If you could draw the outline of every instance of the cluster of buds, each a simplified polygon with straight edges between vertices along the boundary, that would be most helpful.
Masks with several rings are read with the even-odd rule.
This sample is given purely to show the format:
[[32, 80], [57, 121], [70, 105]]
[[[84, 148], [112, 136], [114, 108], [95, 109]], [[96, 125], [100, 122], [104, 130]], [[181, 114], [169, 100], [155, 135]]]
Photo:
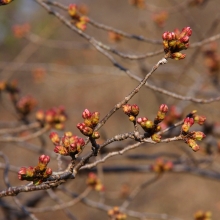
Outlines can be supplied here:
[[165, 161], [161, 158], [158, 158], [155, 163], [151, 166], [151, 168], [154, 172], [159, 173], [159, 174], [164, 172], [167, 171], [171, 171], [173, 168], [173, 163], [170, 161]]
[[0, 0], [0, 5], [4, 5], [8, 4], [12, 2], [12, 0]]
[[51, 132], [49, 136], [54, 145], [55, 145], [54, 152], [64, 156], [70, 156], [74, 158], [75, 155], [82, 151], [82, 149], [85, 144], [84, 139], [81, 138], [72, 134], [71, 132], [65, 132], [63, 136], [61, 137], [55, 132]]
[[193, 111], [188, 115], [189, 116], [185, 118], [181, 129], [181, 133], [183, 137], [185, 142], [192, 148], [192, 150], [196, 152], [197, 151], [201, 148], [199, 146], [196, 142], [196, 141], [200, 141], [207, 136], [202, 132], [200, 131], [193, 131], [191, 132], [189, 131], [192, 126], [194, 123], [198, 123], [199, 125], [203, 125], [206, 119], [204, 116], [200, 116], [196, 114], [196, 110]]
[[47, 166], [50, 161], [50, 157], [46, 155], [41, 155], [39, 158], [39, 160], [38, 165], [34, 167], [30, 166], [31, 167], [21, 167], [18, 173], [18, 177], [20, 181], [21, 180], [33, 181], [34, 184], [37, 185], [41, 184], [42, 182], [46, 181], [46, 180], [52, 173], [52, 169], [47, 167]]
[[88, 175], [88, 177], [86, 181], [87, 185], [91, 187], [95, 190], [99, 192], [102, 191], [104, 191], [104, 187], [100, 180], [95, 173], [90, 172]]
[[140, 124], [140, 125], [144, 130], [146, 132], [150, 135], [152, 140], [156, 142], [160, 142], [161, 140], [161, 136], [158, 134], [156, 133], [159, 132], [161, 130], [161, 126], [158, 124], [163, 121], [165, 117], [167, 112], [168, 112], [168, 106], [164, 104], [163, 103], [160, 107], [156, 117], [155, 117], [154, 121], [149, 120], [145, 117], [139, 118], [137, 119], [137, 123]]
[[80, 132], [86, 136], [91, 137], [94, 139], [98, 139], [100, 136], [101, 135], [97, 132], [94, 132], [94, 129], [99, 122], [99, 117], [100, 113], [98, 112], [91, 112], [87, 109], [85, 109], [82, 114], [82, 119], [83, 117], [84, 121], [83, 123], [79, 123], [78, 122], [77, 127], [80, 131]]
[[21, 38], [25, 36], [29, 33], [30, 29], [30, 25], [26, 23], [27, 24], [19, 25], [14, 25], [12, 29], [13, 33], [16, 38]]
[[129, 0], [129, 3], [134, 6], [140, 9], [145, 9], [146, 7], [146, 5], [145, 0]]
[[164, 32], [162, 36], [164, 49], [165, 54], [165, 58], [169, 58], [177, 60], [184, 59], [186, 55], [179, 52], [182, 50], [186, 50], [189, 46], [189, 37], [190, 37], [192, 33], [192, 29], [190, 27], [186, 27], [182, 29], [182, 32], [178, 32], [180, 31], [176, 29], [174, 32]]
[[115, 220], [126, 220], [127, 218], [126, 214], [122, 213], [119, 209], [119, 207], [114, 207], [108, 211], [108, 217], [109, 215], [110, 219]]
[[24, 116], [28, 115], [34, 108], [35, 107], [37, 103], [35, 99], [32, 96], [28, 95], [26, 96], [25, 96], [19, 99], [16, 104], [16, 108], [21, 115]]
[[75, 4], [70, 4], [68, 10], [69, 15], [70, 15], [73, 20], [75, 26], [79, 29], [84, 31], [86, 28], [87, 23], [89, 22], [89, 18], [85, 16], [82, 16], [81, 17], [80, 12], [77, 5]]
[[158, 27], [164, 27], [165, 23], [166, 22], [168, 18], [168, 14], [167, 11], [162, 11], [158, 13], [155, 13], [152, 17], [152, 19]]
[[108, 33], [108, 34], [110, 41], [115, 42], [120, 42], [123, 38], [123, 36], [115, 32], [111, 31], [109, 32]]
[[136, 117], [137, 117], [139, 113], [139, 109], [138, 105], [134, 104], [133, 105], [127, 104], [126, 104], [122, 106], [123, 111], [127, 116], [128, 114], [129, 119], [131, 122], [135, 122], [136, 121]]
[[58, 107], [55, 107], [45, 111], [41, 110], [39, 110], [37, 111], [35, 116], [37, 121], [39, 121], [43, 127], [49, 125], [49, 126], [59, 130], [62, 129], [64, 129], [64, 123], [67, 119], [67, 116], [65, 112], [65, 108], [62, 106]]
[[197, 211], [194, 215], [194, 220], [211, 220], [212, 218], [212, 213], [208, 211], [207, 212], [201, 211]]
[[205, 65], [208, 69], [210, 75], [214, 76], [218, 74], [220, 67], [220, 57], [218, 53], [217, 52], [217, 45], [215, 44], [213, 44], [209, 46], [209, 48], [204, 51], [203, 56], [204, 54], [204, 59]]

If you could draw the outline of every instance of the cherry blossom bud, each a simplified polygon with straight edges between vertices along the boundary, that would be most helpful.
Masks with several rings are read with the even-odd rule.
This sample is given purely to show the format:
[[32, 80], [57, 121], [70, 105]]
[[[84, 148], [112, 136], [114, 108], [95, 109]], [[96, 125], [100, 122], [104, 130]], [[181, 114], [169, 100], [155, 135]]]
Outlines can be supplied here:
[[60, 141], [60, 139], [57, 133], [55, 132], [51, 132], [49, 136], [49, 137], [53, 143], [53, 144], [58, 145], [59, 145]]
[[194, 142], [196, 141], [192, 139], [188, 139], [187, 142], [187, 143], [192, 149], [192, 150], [196, 152], [197, 151], [200, 149], [199, 145], [196, 144], [198, 143]]
[[161, 136], [158, 134], [156, 133], [152, 135], [151, 138], [153, 141], [159, 143], [161, 140]]
[[90, 118], [92, 114], [91, 113], [88, 109], [85, 109], [82, 114], [82, 116], [85, 120], [86, 119]]
[[50, 162], [50, 157], [46, 155], [41, 155], [39, 158], [39, 162], [46, 165]]
[[194, 115], [194, 121], [200, 125], [203, 125], [206, 120], [206, 117], [204, 116]]
[[206, 137], [206, 136], [203, 132], [199, 131], [195, 131], [197, 132], [193, 132], [192, 138], [195, 140], [201, 141], [202, 139]]
[[136, 117], [139, 113], [139, 106], [135, 104], [131, 106], [131, 114]]
[[70, 155], [69, 154], [69, 153], [68, 149], [63, 146], [55, 146], [54, 151], [56, 153], [58, 153], [64, 156]]

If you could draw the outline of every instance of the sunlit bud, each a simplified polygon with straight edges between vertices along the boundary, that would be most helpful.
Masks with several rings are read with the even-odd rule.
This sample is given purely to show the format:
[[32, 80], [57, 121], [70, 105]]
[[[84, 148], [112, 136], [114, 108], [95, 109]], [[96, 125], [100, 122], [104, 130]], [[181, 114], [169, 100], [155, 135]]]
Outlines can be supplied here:
[[29, 166], [26, 170], [26, 177], [29, 177], [27, 178], [33, 177], [35, 172], [35, 168], [30, 166], [30, 168]]
[[64, 134], [65, 135], [63, 136], [72, 137], [73, 133], [72, 135], [72, 132], [68, 131], [69, 132], [65, 132]]
[[55, 132], [51, 132], [49, 136], [49, 137], [53, 143], [53, 144], [58, 145], [60, 143], [60, 139], [57, 133]]
[[83, 31], [86, 29], [86, 24], [83, 22], [77, 22], [75, 25], [77, 28]]
[[125, 104], [127, 105], [123, 105], [122, 108], [124, 113], [128, 115], [131, 113], [131, 105], [129, 104]]
[[101, 182], [96, 184], [94, 189], [99, 192], [105, 191], [104, 190], [104, 186]]
[[64, 156], [70, 155], [69, 154], [69, 153], [68, 149], [63, 146], [55, 146], [54, 151], [56, 153], [58, 153]]
[[165, 40], [164, 39], [163, 44], [165, 50], [168, 49], [169, 49], [169, 44], [167, 40]]
[[200, 131], [195, 131], [197, 132], [193, 132], [192, 137], [195, 141], [196, 140], [200, 141], [207, 136], [202, 132]]
[[158, 134], [156, 133], [152, 135], [151, 138], [152, 140], [158, 143], [161, 141], [161, 136]]
[[191, 147], [194, 152], [195, 150], [195, 152], [199, 150], [200, 148], [195, 141], [196, 140], [190, 139], [188, 139], [187, 142], [187, 144]]
[[13, 0], [0, 0], [0, 5], [3, 4], [1, 5], [8, 4]]
[[100, 134], [97, 132], [93, 132], [92, 137], [92, 138], [96, 139], [100, 138]]
[[135, 122], [136, 119], [135, 116], [131, 115], [130, 114], [129, 119], [131, 122]]
[[194, 121], [200, 125], [203, 125], [206, 120], [206, 117], [204, 116], [194, 115]]
[[75, 4], [70, 4], [68, 10], [69, 15], [73, 17], [77, 15], [77, 5]]
[[80, 18], [80, 22], [85, 24], [85, 23], [89, 22], [89, 18], [85, 16], [81, 16]]
[[184, 59], [186, 56], [186, 54], [183, 54], [179, 52], [176, 52], [171, 54], [171, 58], [177, 60]]
[[62, 138], [62, 145], [67, 148], [69, 147], [70, 143], [70, 138], [69, 137], [64, 135]]
[[40, 121], [44, 121], [45, 115], [44, 111], [42, 110], [38, 110], [36, 113], [35, 118], [36, 116], [36, 120]]
[[153, 128], [154, 126], [154, 125], [153, 121], [152, 121], [149, 120], [145, 122], [145, 127], [149, 129]]
[[169, 48], [170, 47], [175, 47], [177, 43], [177, 41], [175, 40], [170, 40], [172, 41], [168, 41]]
[[157, 125], [156, 130], [156, 132], [159, 132], [161, 130], [161, 126], [159, 125]]
[[91, 119], [85, 119], [84, 122], [85, 126], [90, 127], [94, 126], [93, 125]]
[[99, 122], [99, 119], [100, 113], [98, 112], [93, 112], [91, 117], [91, 121], [94, 128]]

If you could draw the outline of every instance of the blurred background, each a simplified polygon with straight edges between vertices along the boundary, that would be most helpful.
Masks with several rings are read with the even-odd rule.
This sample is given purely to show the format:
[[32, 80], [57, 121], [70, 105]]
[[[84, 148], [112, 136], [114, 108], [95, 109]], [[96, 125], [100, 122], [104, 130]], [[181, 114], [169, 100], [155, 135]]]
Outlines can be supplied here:
[[[20, 92], [20, 96], [29, 95], [36, 99], [37, 105], [28, 119], [35, 121], [35, 110], [64, 105], [68, 116], [64, 131], [71, 131], [77, 135], [82, 136], [75, 124], [82, 122], [81, 113], [86, 108], [92, 111], [99, 111], [102, 118], [120, 101], [135, 88], [138, 83], [114, 66], [111, 62], [84, 39], [67, 27], [33, 0], [14, 1], [0, 9], [0, 81], [16, 81]], [[157, 153], [166, 157], [166, 153], [179, 155], [178, 158], [192, 160], [199, 158], [205, 158], [210, 163], [205, 163], [202, 168], [218, 173], [220, 169], [219, 158], [220, 149], [218, 144], [220, 119], [219, 110], [220, 106], [219, 102], [203, 104], [179, 100], [144, 87], [140, 91], [129, 103], [136, 104], [140, 107], [140, 117], [147, 117], [153, 120], [161, 104], [165, 102], [169, 107], [175, 106], [177, 112], [183, 117], [195, 109], [202, 115], [207, 117], [207, 137], [201, 144], [201, 150], [195, 153], [182, 142], [154, 145], [146, 144], [121, 156], [117, 156], [108, 160], [103, 164], [98, 165], [98, 174], [105, 187], [104, 193], [91, 192], [89, 199], [112, 206], [120, 206], [134, 188], [155, 176], [153, 172], [120, 172], [116, 170], [105, 172], [105, 167], [120, 166], [146, 165], [154, 163]], [[189, 43], [199, 42], [220, 33], [219, 0], [154, 1], [101, 0], [70, 1], [58, 1], [67, 6], [71, 3], [80, 5], [88, 17], [99, 23], [133, 34], [160, 41], [163, 32], [190, 26], [193, 32]], [[128, 209], [146, 213], [164, 213], [175, 218], [161, 216], [147, 219], [192, 219], [195, 212], [199, 210], [212, 212], [213, 219], [220, 220], [220, 179], [206, 178], [186, 173], [171, 173], [165, 174], [156, 182], [148, 186], [131, 202]], [[220, 95], [219, 74], [219, 39], [203, 46], [191, 48], [185, 51], [186, 59], [178, 61], [169, 59], [167, 64], [162, 66], [153, 74], [148, 83], [180, 95], [204, 99], [214, 98]], [[148, 43], [132, 39], [124, 38], [118, 40], [108, 32], [88, 24], [85, 33], [123, 53], [138, 55], [156, 51], [163, 48], [162, 44]], [[34, 166], [45, 147], [52, 152], [54, 147], [46, 133], [44, 139], [46, 144], [42, 147], [39, 139], [28, 141], [38, 147], [38, 152], [16, 143], [0, 143], [0, 149], [8, 157], [10, 164], [17, 167], [28, 166]], [[36, 218], [45, 220], [49, 217], [55, 219], [109, 219], [106, 212], [79, 202], [68, 209], [72, 217], [62, 210], [53, 212], [36, 213]], [[117, 111], [100, 130], [101, 136], [100, 143], [114, 135], [133, 131], [133, 125], [122, 111]], [[143, 78], [163, 56], [162, 54], [137, 60], [131, 60], [112, 54], [118, 63], [129, 69], [133, 74]], [[1, 128], [9, 126], [16, 121], [16, 112], [7, 94], [2, 93], [0, 98], [0, 122]], [[41, 207], [55, 204], [46, 193], [46, 192], [19, 193], [18, 197], [23, 204], [39, 196], [34, 207]], [[75, 180], [68, 181], [65, 186], [73, 193], [81, 193], [86, 187], [86, 181], [87, 171], [82, 171]], [[4, 208], [0, 209], [0, 220], [11, 219], [29, 219], [20, 214], [12, 198], [1, 198], [2, 207], [7, 203], [15, 208], [10, 216]], [[130, 142], [126, 141], [109, 145], [105, 153], [126, 147]], [[11, 185], [16, 186], [27, 183], [18, 181], [16, 172], [10, 172], [9, 177]], [[49, 166], [55, 171], [59, 170], [54, 152], [54, 157]], [[57, 190], [57, 195], [64, 201], [71, 200], [68, 196]], [[53, 7], [68, 19], [68, 14], [58, 8]], [[6, 189], [4, 182], [0, 181], [0, 190]], [[62, 165], [64, 170], [68, 161], [65, 160]], [[91, 151], [89, 144], [84, 153]], [[146, 155], [141, 160], [137, 155]], [[200, 127], [195, 127], [195, 130], [204, 130]], [[0, 170], [2, 177], [4, 171]]]

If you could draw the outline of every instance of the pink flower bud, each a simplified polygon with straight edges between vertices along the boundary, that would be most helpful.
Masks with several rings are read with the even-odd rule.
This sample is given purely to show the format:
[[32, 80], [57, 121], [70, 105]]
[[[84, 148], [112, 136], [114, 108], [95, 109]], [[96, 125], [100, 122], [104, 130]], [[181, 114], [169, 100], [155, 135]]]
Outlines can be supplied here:
[[86, 119], [90, 118], [92, 114], [91, 113], [88, 109], [85, 109], [82, 114], [82, 116], [85, 120]]
[[194, 119], [189, 117], [188, 117], [184, 119], [184, 123], [186, 123], [190, 125], [191, 127], [194, 123]]
[[168, 112], [168, 106], [165, 104], [161, 104], [160, 109], [161, 112], [166, 113]]
[[189, 36], [186, 35], [184, 36], [183, 37], [179, 39], [182, 43], [188, 43], [189, 41]]
[[185, 35], [190, 36], [192, 35], [192, 29], [189, 27], [184, 27], [182, 30], [183, 33], [184, 31]]
[[48, 178], [52, 173], [52, 169], [51, 168], [47, 168], [45, 172], [45, 173], [47, 176]]
[[163, 41], [164, 40], [167, 40], [167, 36], [169, 32], [164, 32], [162, 36]]
[[46, 155], [41, 155], [39, 158], [39, 162], [46, 165], [50, 162], [50, 157]]

